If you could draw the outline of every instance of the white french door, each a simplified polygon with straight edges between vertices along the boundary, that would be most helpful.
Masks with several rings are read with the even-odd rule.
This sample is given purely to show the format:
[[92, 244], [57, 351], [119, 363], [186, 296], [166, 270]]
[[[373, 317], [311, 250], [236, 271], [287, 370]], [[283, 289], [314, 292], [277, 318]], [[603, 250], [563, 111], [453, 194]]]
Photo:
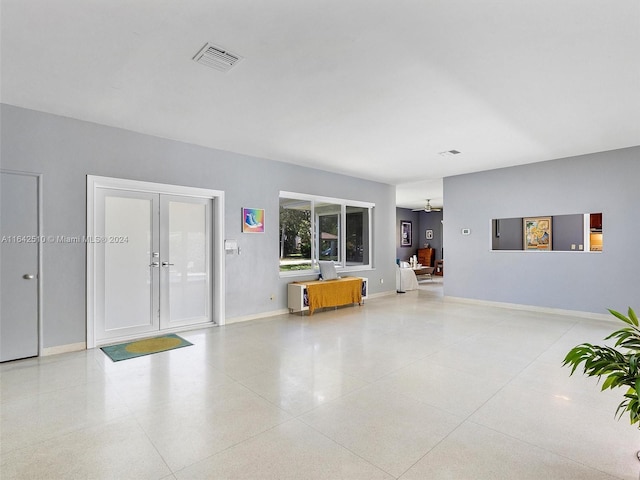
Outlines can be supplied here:
[[93, 217], [94, 235], [87, 238], [94, 267], [93, 276], [93, 338], [88, 338], [88, 344], [103, 344], [114, 340], [139, 337], [159, 331], [175, 329], [189, 325], [213, 323], [214, 275], [213, 198], [95, 186], [93, 198]]
[[96, 265], [96, 338], [100, 340], [130, 336], [151, 332], [160, 328], [159, 247], [159, 195], [148, 193], [99, 188], [97, 192], [96, 215], [96, 237], [87, 241], [95, 241]]
[[207, 322], [211, 320], [211, 199], [160, 195], [160, 224], [161, 228], [160, 243], [160, 325], [162, 329]]

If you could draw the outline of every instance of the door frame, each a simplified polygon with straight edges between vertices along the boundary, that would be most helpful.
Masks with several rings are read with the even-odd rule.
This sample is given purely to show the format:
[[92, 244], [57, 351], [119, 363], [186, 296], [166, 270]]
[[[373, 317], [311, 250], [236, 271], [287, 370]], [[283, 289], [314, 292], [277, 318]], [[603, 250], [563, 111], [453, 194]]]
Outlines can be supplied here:
[[47, 237], [43, 237], [43, 214], [43, 174], [31, 172], [5, 169], [0, 169], [1, 174], [19, 175], [31, 177], [34, 177], [36, 181], [36, 201], [37, 209], [36, 213], [37, 229], [37, 277], [36, 275], [37, 285], [36, 289], [37, 293], [37, 326], [38, 338], [37, 343], [38, 357], [43, 355], [44, 348], [43, 345], [43, 285], [43, 244], [47, 242]]
[[[213, 262], [212, 279], [213, 283], [212, 300], [213, 304], [212, 315], [213, 325], [225, 325], [225, 280], [224, 235], [224, 191], [125, 179], [99, 176], [87, 175], [87, 239], [95, 238], [96, 227], [95, 220], [95, 205], [96, 189], [103, 188], [129, 190], [158, 194], [165, 194], [207, 198], [212, 200], [213, 229], [212, 242], [212, 258]], [[95, 327], [96, 311], [96, 264], [95, 243], [86, 240], [86, 315], [87, 349], [96, 347]], [[181, 327], [182, 331], [190, 327]]]

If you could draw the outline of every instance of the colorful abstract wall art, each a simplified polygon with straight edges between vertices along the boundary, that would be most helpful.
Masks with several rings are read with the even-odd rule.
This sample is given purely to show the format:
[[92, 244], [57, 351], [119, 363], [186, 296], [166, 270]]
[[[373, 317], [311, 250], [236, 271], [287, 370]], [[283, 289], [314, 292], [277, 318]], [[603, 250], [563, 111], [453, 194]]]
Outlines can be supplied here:
[[242, 233], [264, 233], [265, 224], [264, 213], [264, 209], [246, 208], [242, 208]]

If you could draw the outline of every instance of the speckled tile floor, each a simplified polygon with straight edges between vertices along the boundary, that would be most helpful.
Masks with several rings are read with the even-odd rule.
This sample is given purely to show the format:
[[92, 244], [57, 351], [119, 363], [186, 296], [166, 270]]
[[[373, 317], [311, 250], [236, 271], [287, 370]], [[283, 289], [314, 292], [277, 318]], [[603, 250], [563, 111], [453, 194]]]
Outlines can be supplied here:
[[600, 342], [617, 324], [577, 317], [540, 314], [443, 300], [438, 282], [423, 282], [416, 291], [370, 299], [364, 306], [322, 311], [310, 317], [290, 315], [182, 333], [194, 346], [114, 364], [98, 349], [0, 364], [0, 479], [25, 479], [313, 479], [637, 479], [640, 466], [634, 455], [640, 444], [640, 432], [613, 417], [621, 392], [600, 392], [596, 382], [561, 368], [561, 360], [570, 347], [585, 341]]

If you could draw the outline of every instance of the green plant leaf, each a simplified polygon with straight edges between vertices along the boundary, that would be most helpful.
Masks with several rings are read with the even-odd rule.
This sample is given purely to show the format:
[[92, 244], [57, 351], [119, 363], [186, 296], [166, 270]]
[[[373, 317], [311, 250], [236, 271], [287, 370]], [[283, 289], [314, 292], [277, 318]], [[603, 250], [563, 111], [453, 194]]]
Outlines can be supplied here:
[[611, 385], [616, 381], [618, 377], [611, 375], [604, 381], [602, 385], [601, 390], [605, 390], [613, 386]]
[[626, 323], [630, 325], [634, 325], [633, 321], [629, 318], [623, 314], [617, 311], [610, 309], [608, 309], [609, 312], [616, 317]]
[[[607, 311], [626, 324], [624, 328], [619, 329], [607, 336], [605, 340], [615, 339], [614, 348], [607, 345], [593, 345], [589, 343], [583, 343], [573, 348], [568, 352], [563, 360], [563, 366], [570, 366], [570, 376], [581, 366], [584, 375], [597, 377], [598, 381], [602, 380], [601, 390], [611, 389], [627, 385], [628, 388], [616, 410], [615, 417], [619, 419], [628, 412], [631, 425], [637, 424], [640, 429], [640, 331], [638, 318], [633, 309], [629, 307], [628, 316], [611, 309]], [[625, 352], [616, 349], [623, 348]]]

